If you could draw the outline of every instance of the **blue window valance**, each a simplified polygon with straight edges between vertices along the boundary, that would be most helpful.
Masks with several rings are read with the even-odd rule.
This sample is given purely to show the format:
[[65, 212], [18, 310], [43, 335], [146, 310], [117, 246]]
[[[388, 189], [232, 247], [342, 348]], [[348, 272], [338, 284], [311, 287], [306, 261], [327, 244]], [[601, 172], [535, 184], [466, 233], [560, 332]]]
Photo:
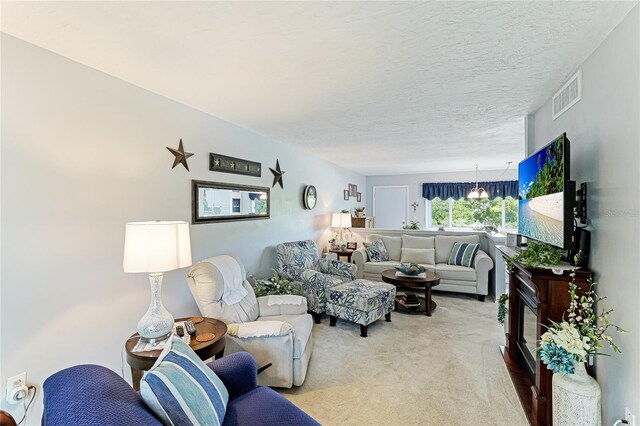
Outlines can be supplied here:
[[[457, 182], [455, 183], [423, 183], [423, 197], [429, 200], [436, 198], [444, 199], [452, 198], [455, 200], [466, 197], [477, 184], [474, 182]], [[488, 193], [490, 199], [498, 197], [504, 198], [510, 196], [517, 199], [518, 193], [518, 181], [495, 181], [491, 182], [479, 182], [478, 186], [485, 189]]]
[[259, 193], [249, 193], [248, 195], [250, 200], [252, 200], [252, 201], [260, 198], [261, 194]]

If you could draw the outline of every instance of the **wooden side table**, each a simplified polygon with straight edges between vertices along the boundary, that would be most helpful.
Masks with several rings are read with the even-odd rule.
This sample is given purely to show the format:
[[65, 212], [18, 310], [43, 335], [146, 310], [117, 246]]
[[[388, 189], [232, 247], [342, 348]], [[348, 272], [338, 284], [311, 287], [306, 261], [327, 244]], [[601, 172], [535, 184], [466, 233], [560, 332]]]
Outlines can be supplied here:
[[3, 426], [17, 426], [15, 419], [7, 412], [3, 410], [0, 410], [0, 425]]
[[351, 259], [353, 251], [353, 250], [330, 249], [329, 252], [332, 253], [336, 253], [338, 257], [339, 260], [340, 258], [341, 257], [346, 257], [348, 262], [351, 263]]
[[[202, 322], [195, 324], [196, 329], [196, 333], [191, 339], [190, 346], [202, 361], [215, 357], [217, 359], [223, 356], [226, 342], [225, 338], [227, 330], [227, 326], [224, 322], [211, 318], [205, 318]], [[139, 391], [140, 382], [143, 375], [143, 371], [148, 371], [155, 363], [162, 350], [158, 350], [141, 352], [131, 352], [137, 343], [139, 336], [137, 332], [126, 341], [125, 346], [127, 357], [127, 362], [131, 368], [133, 390]], [[205, 333], [213, 333], [216, 337], [210, 341], [202, 342], [196, 341], [195, 337]], [[174, 320], [177, 322], [191, 320], [191, 318], [181, 318]]]

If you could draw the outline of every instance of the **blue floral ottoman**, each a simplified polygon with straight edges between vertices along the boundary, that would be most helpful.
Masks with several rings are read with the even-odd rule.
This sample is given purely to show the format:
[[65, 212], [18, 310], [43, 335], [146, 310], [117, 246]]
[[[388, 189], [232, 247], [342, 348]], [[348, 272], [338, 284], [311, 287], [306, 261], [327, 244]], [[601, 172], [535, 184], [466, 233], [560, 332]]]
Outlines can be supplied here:
[[327, 289], [326, 313], [330, 316], [330, 326], [335, 326], [337, 318], [360, 324], [362, 338], [367, 336], [367, 326], [385, 315], [386, 322], [391, 322], [390, 314], [394, 309], [396, 291], [396, 286], [389, 284], [361, 279], [357, 279]]

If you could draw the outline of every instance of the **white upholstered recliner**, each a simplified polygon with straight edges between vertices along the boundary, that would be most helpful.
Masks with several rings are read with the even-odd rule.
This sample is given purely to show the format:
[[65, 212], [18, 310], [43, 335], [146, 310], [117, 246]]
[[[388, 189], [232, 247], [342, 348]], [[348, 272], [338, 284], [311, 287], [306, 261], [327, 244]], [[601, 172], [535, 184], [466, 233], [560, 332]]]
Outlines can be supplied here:
[[274, 364], [258, 375], [258, 384], [276, 387], [285, 387], [298, 386], [303, 384], [313, 347], [312, 336], [313, 319], [307, 312], [306, 298], [299, 296], [274, 297], [270, 296], [256, 298], [253, 290], [246, 278], [246, 271], [239, 258], [232, 255], [222, 255], [203, 260], [192, 266], [187, 273], [187, 282], [202, 315], [220, 320], [226, 323], [228, 327], [225, 354], [243, 351], [249, 352], [256, 360], [260, 367], [270, 363]]

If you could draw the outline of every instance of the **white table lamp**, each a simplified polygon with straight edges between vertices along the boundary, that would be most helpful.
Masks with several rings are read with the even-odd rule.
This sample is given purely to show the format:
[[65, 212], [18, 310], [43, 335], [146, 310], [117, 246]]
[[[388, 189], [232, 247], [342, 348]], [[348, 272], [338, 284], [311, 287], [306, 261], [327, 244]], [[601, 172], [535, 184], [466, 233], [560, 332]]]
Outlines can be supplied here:
[[332, 213], [332, 221], [331, 226], [334, 228], [339, 228], [339, 234], [340, 232], [339, 241], [343, 245], [345, 243], [344, 238], [344, 228], [351, 228], [352, 226], [350, 213]]
[[134, 222], [126, 224], [123, 266], [124, 271], [130, 273], [148, 273], [151, 289], [151, 300], [149, 308], [138, 324], [137, 329], [142, 341], [151, 342], [162, 341], [170, 336], [174, 323], [174, 318], [162, 305], [161, 294], [163, 272], [190, 266], [192, 263], [188, 222], [177, 221], [153, 221], [151, 222]]

